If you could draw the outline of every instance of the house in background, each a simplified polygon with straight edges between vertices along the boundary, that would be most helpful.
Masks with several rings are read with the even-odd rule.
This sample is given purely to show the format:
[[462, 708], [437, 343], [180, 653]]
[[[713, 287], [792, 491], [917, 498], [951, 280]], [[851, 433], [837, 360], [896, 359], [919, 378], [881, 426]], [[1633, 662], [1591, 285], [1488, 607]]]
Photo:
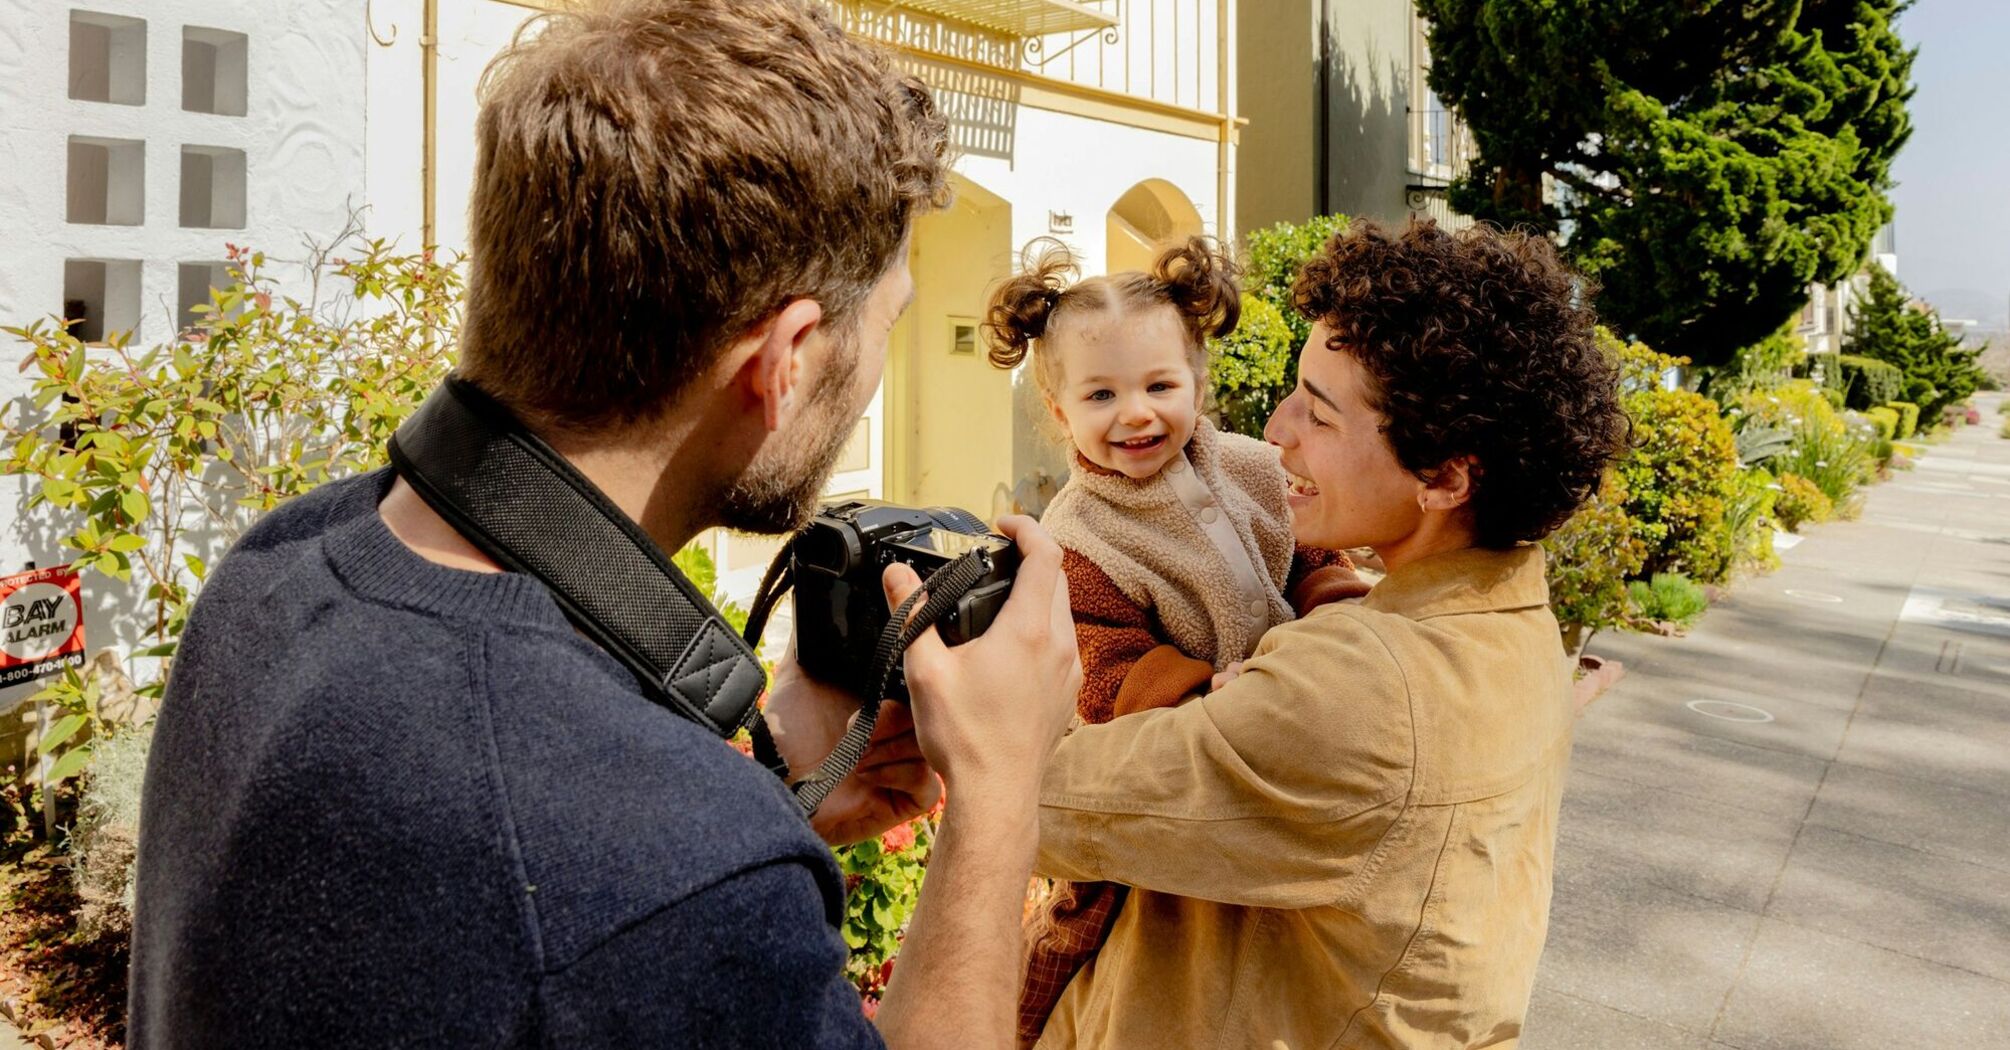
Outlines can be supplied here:
[[[128, 331], [141, 347], [169, 341], [194, 321], [193, 306], [208, 302], [210, 286], [227, 281], [225, 243], [257, 245], [277, 260], [300, 258], [303, 236], [331, 238], [364, 201], [366, 161], [366, 40], [362, 0], [289, 0], [282, 13], [268, 0], [44, 0], [0, 5], [0, 195], [0, 324], [14, 326], [68, 317], [91, 343]], [[72, 556], [47, 512], [23, 513], [29, 479], [0, 480], [0, 574], [63, 564]], [[93, 647], [125, 647], [141, 628], [144, 590], [91, 575], [84, 588], [85, 619]], [[33, 381], [13, 366], [23, 354], [13, 337], [0, 336], [0, 403], [22, 402]], [[34, 690], [34, 685], [0, 689], [0, 712]]]
[[1808, 300], [1795, 325], [1795, 333], [1803, 339], [1805, 351], [1811, 356], [1811, 366], [1827, 371], [1830, 366], [1823, 362], [1820, 355], [1842, 354], [1854, 327], [1854, 310], [1869, 294], [1869, 266], [1880, 266], [1896, 279], [1899, 271], [1894, 224], [1887, 223], [1877, 231], [1869, 248], [1868, 257], [1856, 274], [1830, 285], [1810, 285], [1808, 291]]
[[1467, 221], [1447, 207], [1443, 189], [1464, 169], [1472, 153], [1470, 132], [1427, 86], [1431, 61], [1424, 23], [1409, 0], [1272, 0], [1244, 7], [1237, 38], [1239, 111], [1247, 120], [1238, 151], [1237, 201], [1241, 227], [1246, 230], [1331, 212], [1398, 223], [1415, 214], [1455, 227]]
[[[0, 135], [11, 164], [0, 175], [0, 227], [16, 234], [0, 263], [0, 322], [73, 316], [88, 339], [131, 330], [142, 344], [172, 340], [220, 280], [225, 242], [261, 247], [281, 273], [307, 240], [332, 239], [359, 210], [367, 233], [405, 246], [464, 250], [478, 79], [488, 62], [546, 0], [79, 0], [0, 7]], [[851, 30], [878, 40], [935, 89], [958, 149], [955, 206], [919, 222], [912, 243], [918, 297], [895, 333], [882, 387], [846, 449], [829, 493], [966, 507], [984, 516], [1031, 504], [1066, 474], [1066, 458], [1042, 430], [1027, 376], [997, 370], [985, 360], [978, 331], [985, 296], [1035, 237], [1055, 236], [1073, 247], [1088, 274], [1146, 265], [1159, 241], [1191, 233], [1234, 234], [1235, 0], [834, 0], [829, 6]], [[0, 487], [0, 568], [64, 560], [52, 539], [29, 534], [19, 480]], [[706, 537], [729, 593], [750, 594], [778, 542], [723, 533]], [[25, 395], [27, 378], [0, 370], [0, 400]], [[87, 604], [119, 603], [94, 582]]]

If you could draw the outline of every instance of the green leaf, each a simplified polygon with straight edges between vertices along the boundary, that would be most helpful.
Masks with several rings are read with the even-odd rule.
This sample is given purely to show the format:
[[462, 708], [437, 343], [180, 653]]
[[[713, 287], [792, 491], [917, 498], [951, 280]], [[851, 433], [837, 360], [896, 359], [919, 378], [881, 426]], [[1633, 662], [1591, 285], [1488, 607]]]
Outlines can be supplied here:
[[37, 746], [40, 753], [48, 754], [72, 737], [88, 720], [81, 714], [70, 714], [54, 723], [43, 735]]
[[48, 774], [45, 783], [51, 786], [59, 784], [85, 768], [91, 760], [93, 750], [88, 746], [80, 746], [67, 751], [55, 764]]
[[149, 501], [145, 493], [133, 487], [122, 494], [120, 505], [130, 522], [137, 523], [146, 520], [151, 509]]
[[193, 554], [186, 554], [184, 558], [187, 566], [192, 575], [199, 581], [206, 580], [207, 568], [206, 563], [200, 558]]
[[113, 537], [110, 543], [110, 549], [116, 552], [125, 553], [135, 552], [146, 547], [148, 542], [147, 538], [141, 535], [132, 533], [123, 533]]

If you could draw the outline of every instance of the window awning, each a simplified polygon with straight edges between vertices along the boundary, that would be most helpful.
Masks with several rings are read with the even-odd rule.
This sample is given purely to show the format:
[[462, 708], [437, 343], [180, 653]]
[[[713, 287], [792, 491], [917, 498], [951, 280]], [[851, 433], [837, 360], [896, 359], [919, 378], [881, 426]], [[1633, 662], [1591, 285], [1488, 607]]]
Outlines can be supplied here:
[[1117, 19], [1080, 0], [894, 0], [898, 6], [934, 14], [1015, 37], [1032, 37], [1053, 34], [1106, 29], [1118, 25]]

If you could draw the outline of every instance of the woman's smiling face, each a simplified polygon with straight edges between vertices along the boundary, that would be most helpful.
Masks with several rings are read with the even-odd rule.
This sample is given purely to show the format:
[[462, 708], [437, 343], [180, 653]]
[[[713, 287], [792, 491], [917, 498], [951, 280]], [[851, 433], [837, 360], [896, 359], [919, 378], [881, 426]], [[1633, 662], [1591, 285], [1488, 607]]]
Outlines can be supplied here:
[[1329, 349], [1330, 330], [1317, 324], [1300, 354], [1298, 386], [1277, 409], [1266, 427], [1265, 438], [1282, 449], [1282, 461], [1290, 481], [1289, 499], [1295, 536], [1301, 544], [1336, 549], [1394, 547], [1417, 532], [1424, 516], [1419, 497], [1426, 484], [1400, 463], [1382, 430], [1383, 418], [1368, 403], [1370, 375], [1350, 354]]
[[1177, 312], [1171, 306], [1155, 306], [1137, 310], [1107, 310], [1067, 319], [1054, 341], [1060, 367], [1053, 409], [1077, 450], [1094, 465], [1138, 479], [1150, 478], [1180, 454], [1194, 433], [1201, 401], [1188, 335]]

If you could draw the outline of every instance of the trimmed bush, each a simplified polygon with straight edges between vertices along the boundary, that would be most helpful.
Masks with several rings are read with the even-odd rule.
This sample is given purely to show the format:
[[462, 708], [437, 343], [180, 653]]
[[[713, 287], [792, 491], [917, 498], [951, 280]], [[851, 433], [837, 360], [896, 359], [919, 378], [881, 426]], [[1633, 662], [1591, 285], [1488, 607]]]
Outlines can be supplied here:
[[[1904, 401], [1892, 401], [1887, 406], [1898, 413], [1899, 423], [1894, 436], [1895, 440], [1908, 440], [1916, 434], [1920, 411], [1919, 405]], [[2006, 400], [2003, 406], [2005, 410], [2010, 410], [2010, 400]]]
[[1875, 427], [1879, 441], [1888, 443], [1895, 438], [1900, 416], [1897, 411], [1888, 407], [1876, 407], [1865, 410], [1864, 414]]
[[1834, 513], [1834, 504], [1815, 482], [1795, 474], [1782, 474], [1778, 479], [1779, 490], [1774, 503], [1774, 516], [1782, 529], [1797, 533], [1803, 523], [1818, 523], [1828, 520]]
[[1887, 362], [1867, 357], [1845, 354], [1835, 358], [1846, 407], [1860, 410], [1895, 400], [1903, 394], [1904, 374], [1899, 368]]

